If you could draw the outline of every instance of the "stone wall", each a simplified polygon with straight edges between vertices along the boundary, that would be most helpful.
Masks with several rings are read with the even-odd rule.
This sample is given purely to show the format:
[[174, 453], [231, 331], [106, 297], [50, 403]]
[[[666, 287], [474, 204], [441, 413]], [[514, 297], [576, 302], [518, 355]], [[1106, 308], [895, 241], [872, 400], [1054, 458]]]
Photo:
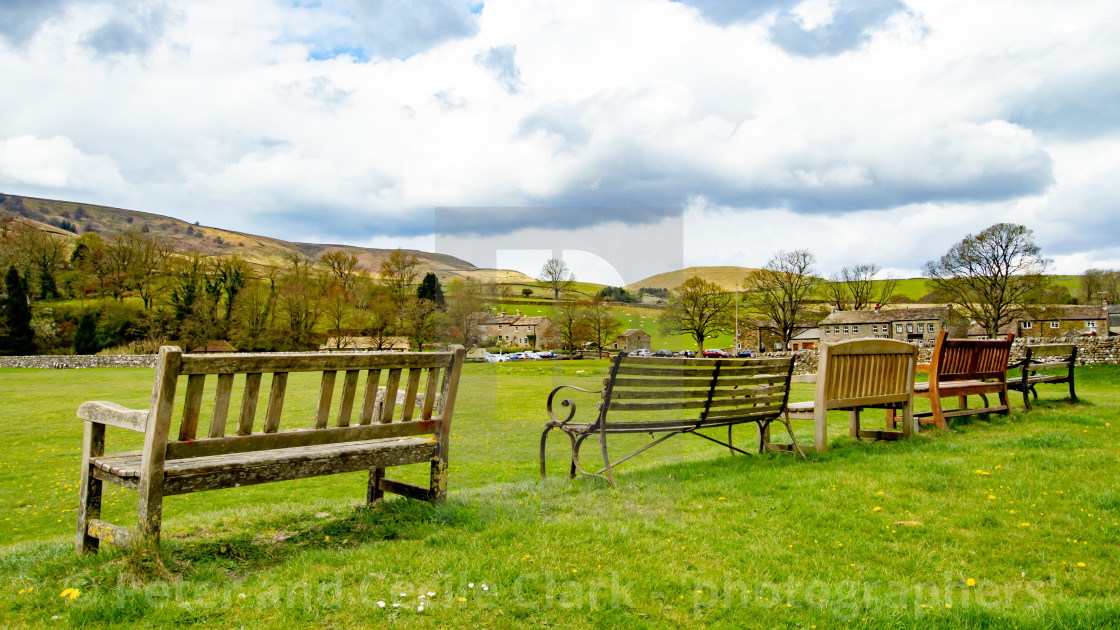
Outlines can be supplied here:
[[76, 369], [89, 368], [124, 367], [137, 367], [154, 368], [157, 355], [43, 355], [41, 356], [10, 356], [0, 357], [0, 368]]

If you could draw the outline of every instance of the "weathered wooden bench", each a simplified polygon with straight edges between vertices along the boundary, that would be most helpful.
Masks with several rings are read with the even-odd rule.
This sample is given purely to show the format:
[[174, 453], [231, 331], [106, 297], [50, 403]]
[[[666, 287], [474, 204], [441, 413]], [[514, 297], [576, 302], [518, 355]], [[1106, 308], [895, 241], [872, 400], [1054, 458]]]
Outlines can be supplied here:
[[[916, 345], [897, 340], [868, 338], [822, 345], [819, 352], [818, 373], [803, 381], [816, 383], [814, 400], [788, 403], [786, 418], [813, 419], [815, 448], [819, 453], [827, 450], [827, 412], [842, 410], [849, 411], [850, 437], [893, 440], [911, 437], [913, 430], [913, 382], [918, 350]], [[866, 409], [886, 409], [889, 429], [866, 429], [861, 426], [861, 412]], [[901, 431], [895, 430], [895, 411], [901, 412], [903, 427]], [[767, 448], [786, 449], [792, 445], [769, 442], [767, 435]]]
[[[101, 539], [117, 544], [158, 544], [164, 496], [364, 470], [369, 470], [366, 503], [374, 504], [387, 492], [437, 503], [445, 498], [447, 489], [448, 439], [459, 375], [465, 354], [461, 347], [445, 353], [237, 355], [183, 354], [178, 347], [162, 347], [159, 352], [149, 410], [129, 410], [113, 403], [97, 401], [81, 404], [77, 414], [84, 424], [76, 547], [79, 552], [97, 550]], [[290, 427], [283, 416], [289, 373], [322, 372], [315, 413]], [[107, 481], [139, 492], [137, 529], [133, 531], [100, 520], [102, 484]], [[142, 451], [104, 454], [106, 425], [143, 433]], [[423, 487], [385, 478], [387, 467], [427, 462], [431, 465], [429, 486]], [[207, 434], [198, 436], [205, 384], [209, 375], [217, 377]], [[231, 434], [227, 435], [228, 411], [237, 375], [244, 375], [240, 412]], [[258, 401], [263, 374], [273, 375], [262, 427], [256, 426]], [[171, 433], [180, 378], [187, 379], [177, 435]], [[344, 374], [336, 412], [331, 413], [338, 372]], [[362, 395], [357, 396], [363, 370], [366, 374]]]
[[[1005, 339], [989, 340], [963, 339], [949, 339], [944, 329], [938, 336], [929, 364], [919, 364], [916, 370], [930, 374], [928, 382], [915, 383], [914, 396], [929, 398], [932, 411], [913, 414], [920, 423], [935, 424], [938, 429], [948, 430], [945, 418], [995, 412], [1009, 414], [1007, 368], [1014, 334], [1009, 334]], [[952, 410], [942, 409], [941, 398], [958, 397], [959, 408]], [[967, 397], [971, 395], [979, 395], [983, 401], [984, 406], [979, 408], [968, 408]], [[997, 394], [1000, 405], [988, 406], [987, 394]]]
[[1036, 402], [1038, 397], [1035, 387], [1039, 384], [1068, 384], [1070, 401], [1077, 402], [1074, 377], [1077, 354], [1077, 346], [1073, 344], [1045, 344], [1043, 345], [1028, 345], [1023, 360], [1008, 366], [1009, 370], [1016, 368], [1020, 370], [1019, 377], [1009, 378], [1009, 389], [1023, 393], [1024, 407], [1028, 410], [1032, 409], [1028, 394], [1033, 392]]
[[[542, 479], [546, 476], [545, 449], [549, 432], [556, 428], [568, 435], [572, 446], [570, 476], [574, 478], [577, 472], [606, 479], [613, 486], [617, 486], [613, 470], [615, 466], [676, 435], [692, 434], [725, 446], [733, 452], [747, 453], [732, 444], [732, 428], [738, 424], [755, 423], [759, 430], [759, 453], [765, 448], [761, 437], [773, 421], [783, 422], [796, 445], [788, 420], [782, 416], [787, 400], [794, 359], [704, 359], [633, 357], [622, 351], [614, 359], [601, 390], [593, 391], [565, 385], [554, 388], [547, 400], [547, 412], [551, 420], [545, 426], [540, 443], [540, 470]], [[565, 388], [600, 396], [593, 421], [573, 422], [577, 405], [570, 399], [563, 399], [559, 405], [571, 408], [566, 418], [560, 418], [553, 412], [557, 394]], [[612, 463], [608, 453], [607, 434], [649, 433], [652, 441]], [[594, 474], [582, 469], [579, 454], [583, 441], [593, 436], [599, 441], [604, 467]], [[726, 443], [699, 430], [723, 427], [729, 429]], [[658, 432], [666, 435], [652, 439]]]

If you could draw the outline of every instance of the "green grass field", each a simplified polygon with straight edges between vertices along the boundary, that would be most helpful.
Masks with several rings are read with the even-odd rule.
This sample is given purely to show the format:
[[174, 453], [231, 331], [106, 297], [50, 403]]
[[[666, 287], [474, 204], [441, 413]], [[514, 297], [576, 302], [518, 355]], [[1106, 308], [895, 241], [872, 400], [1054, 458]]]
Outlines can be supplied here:
[[[595, 389], [606, 370], [606, 361], [469, 364], [464, 371], [452, 434], [450, 500], [439, 507], [398, 499], [371, 510], [363, 507], [365, 476], [352, 474], [175, 497], [165, 501], [163, 555], [157, 560], [107, 548], [94, 557], [77, 557], [72, 548], [81, 426], [73, 412], [84, 399], [107, 399], [138, 408], [148, 404], [151, 370], [0, 371], [0, 627], [24, 627], [341, 627], [618, 628], [694, 627], [869, 628], [1100, 628], [1120, 625], [1118, 544], [1120, 540], [1120, 402], [1118, 365], [1078, 369], [1080, 404], [1071, 404], [1060, 387], [1042, 390], [1042, 402], [1028, 414], [1015, 397], [1012, 415], [961, 419], [948, 432], [924, 431], [910, 442], [864, 443], [848, 439], [845, 415], [830, 418], [831, 451], [804, 461], [782, 454], [734, 457], [706, 440], [677, 437], [619, 467], [619, 490], [595, 480], [568, 480], [563, 437], [550, 441], [549, 480], [538, 481], [536, 454], [547, 392], [559, 382]], [[126, 524], [135, 518], [135, 494], [108, 489], [104, 517]], [[293, 377], [287, 398], [314, 397], [318, 383]], [[110, 450], [132, 447], [123, 432], [110, 430]], [[810, 443], [811, 422], [798, 423], [798, 438]], [[750, 427], [736, 430], [737, 444], [754, 439]], [[810, 398], [809, 386], [797, 386], [794, 399]], [[407, 470], [404, 478], [419, 482], [425, 471]]]

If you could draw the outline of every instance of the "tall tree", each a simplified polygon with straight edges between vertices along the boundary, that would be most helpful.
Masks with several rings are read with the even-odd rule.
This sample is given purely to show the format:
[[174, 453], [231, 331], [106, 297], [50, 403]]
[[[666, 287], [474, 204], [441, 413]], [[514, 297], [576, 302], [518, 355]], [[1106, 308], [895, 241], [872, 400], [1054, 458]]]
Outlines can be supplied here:
[[410, 296], [406, 301], [401, 312], [401, 328], [409, 337], [410, 345], [415, 344], [422, 352], [424, 343], [435, 338], [437, 332], [443, 322], [442, 314], [436, 304], [431, 300]]
[[441, 310], [445, 305], [445, 299], [442, 287], [435, 273], [429, 272], [424, 277], [417, 289], [417, 297], [423, 299], [428, 299], [435, 303]]
[[97, 338], [97, 318], [94, 311], [87, 309], [81, 314], [74, 338], [74, 350], [77, 355], [88, 355], [96, 353], [100, 348]]
[[1011, 322], [1018, 310], [1028, 308], [1030, 296], [1042, 294], [1048, 279], [1043, 275], [1050, 262], [1042, 257], [1031, 230], [1019, 224], [998, 223], [975, 235], [968, 234], [937, 261], [926, 262], [924, 271], [929, 287], [960, 307], [974, 320], [984, 327], [989, 337], [995, 337], [1000, 327]]
[[323, 254], [320, 258], [320, 264], [326, 267], [347, 293], [353, 295], [355, 292], [358, 276], [363, 273], [359, 265], [359, 260], [357, 254], [340, 250], [335, 250]]
[[843, 267], [839, 273], [833, 275], [828, 283], [824, 285], [824, 291], [829, 300], [835, 303], [838, 310], [862, 310], [875, 305], [882, 305], [888, 303], [897, 286], [897, 280], [893, 278], [875, 280], [881, 269], [876, 264], [858, 264]]
[[1102, 299], [1111, 304], [1120, 303], [1120, 272], [1112, 270], [1090, 269], [1085, 271], [1080, 280], [1080, 296], [1085, 304], [1099, 304]]
[[398, 308], [402, 307], [411, 293], [410, 288], [418, 274], [419, 258], [406, 251], [398, 248], [390, 252], [388, 258], [380, 264], [379, 273], [382, 284], [389, 288], [394, 302]]
[[255, 281], [250, 283], [236, 295], [230, 330], [231, 340], [240, 351], [254, 351], [266, 349], [266, 341], [268, 336], [270, 316], [273, 309], [274, 295], [264, 283]]
[[668, 334], [687, 334], [695, 340], [700, 351], [703, 352], [705, 339], [721, 333], [730, 332], [734, 326], [735, 295], [727, 292], [720, 285], [705, 280], [697, 275], [689, 278], [673, 291], [668, 306], [660, 319], [660, 327]]
[[778, 332], [782, 337], [783, 348], [787, 348], [794, 333], [810, 313], [807, 302], [813, 287], [815, 257], [807, 250], [780, 251], [769, 260], [764, 267], [755, 271], [744, 280], [743, 288], [746, 292], [745, 299], [753, 310], [773, 321]]
[[553, 309], [553, 317], [556, 326], [560, 344], [569, 354], [574, 354], [582, 345], [590, 340], [590, 328], [583, 310], [578, 303], [570, 302], [559, 302]]
[[34, 334], [31, 324], [32, 315], [25, 283], [14, 266], [9, 266], [5, 279], [6, 295], [3, 301], [2, 324], [0, 328], [0, 355], [22, 356], [35, 354]]
[[613, 342], [617, 337], [622, 327], [622, 321], [616, 318], [613, 311], [607, 306], [605, 298], [601, 295], [585, 301], [582, 304], [583, 317], [586, 322], [589, 338], [596, 346], [598, 350], [598, 358], [602, 357], [603, 346]]
[[162, 279], [171, 255], [175, 252], [175, 247], [170, 240], [139, 230], [129, 230], [129, 241], [134, 250], [127, 272], [129, 286], [136, 290], [142, 300], [146, 311], [151, 309], [156, 296], [160, 292]]
[[575, 278], [568, 266], [561, 258], [550, 258], [542, 267], [538, 279], [551, 288], [554, 292], [554, 299], [558, 299], [560, 292], [568, 290], [574, 282]]
[[474, 329], [486, 316], [484, 303], [482, 299], [483, 288], [481, 284], [474, 280], [464, 280], [460, 278], [455, 278], [448, 284], [449, 294], [446, 299], [446, 311], [448, 316], [451, 336], [457, 342], [466, 347], [470, 347]]

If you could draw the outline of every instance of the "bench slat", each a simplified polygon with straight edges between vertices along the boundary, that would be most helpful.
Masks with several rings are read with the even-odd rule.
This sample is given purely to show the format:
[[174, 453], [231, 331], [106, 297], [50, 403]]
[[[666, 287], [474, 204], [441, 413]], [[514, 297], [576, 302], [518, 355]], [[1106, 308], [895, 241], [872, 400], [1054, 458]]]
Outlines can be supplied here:
[[612, 400], [681, 400], [698, 399], [707, 400], [710, 394], [713, 400], [725, 398], [739, 398], [765, 395], [785, 391], [785, 387], [767, 387], [728, 389], [702, 390], [695, 389], [681, 390], [623, 389], [619, 390], [616, 386], [611, 395]]
[[1071, 366], [1069, 360], [1063, 361], [1050, 362], [1035, 364], [1026, 367], [1026, 369], [1032, 372], [1043, 371], [1057, 369], [1067, 369]]
[[182, 419], [180, 425], [179, 440], [192, 440], [196, 438], [198, 424], [202, 403], [202, 399], [205, 382], [205, 375], [193, 375], [189, 377], [184, 402]]
[[225, 432], [229, 405], [232, 394], [234, 375], [230, 373], [221, 373], [218, 377], [217, 389], [215, 395], [214, 405], [208, 434], [211, 438], [224, 436]]
[[437, 393], [437, 389], [439, 386], [439, 378], [441, 370], [438, 368], [433, 368], [428, 371], [428, 378], [425, 387], [425, 396], [422, 407], [421, 418], [426, 420], [431, 419]]
[[360, 370], [347, 370], [344, 379], [342, 394], [336, 426], [344, 427], [349, 425], [356, 393], [357, 385], [360, 374]]
[[314, 426], [317, 430], [327, 427], [337, 372], [332, 370], [322, 372], [322, 376]]
[[404, 437], [433, 434], [436, 420], [402, 423], [343, 426], [312, 430], [304, 429], [267, 434], [259, 433], [247, 436], [234, 436], [189, 442], [170, 442], [167, 447], [167, 461], [245, 452], [262, 451], [364, 440]]
[[637, 366], [647, 365], [652, 366], [687, 367], [694, 367], [713, 368], [716, 362], [720, 362], [724, 369], [743, 366], [764, 366], [772, 368], [784, 368], [788, 366], [788, 359], [773, 359], [729, 358], [721, 359], [699, 358], [640, 357], [628, 356], [623, 359], [624, 365]]
[[406, 422], [412, 420], [417, 395], [422, 374], [422, 369], [410, 369], [406, 389], [406, 395], [402, 412], [401, 421]]
[[286, 391], [288, 376], [288, 372], [275, 372], [273, 375], [264, 429], [264, 433], [276, 433], [279, 428], [282, 416], [282, 412]]
[[784, 394], [777, 396], [757, 396], [729, 399], [716, 399], [711, 401], [703, 400], [693, 400], [638, 402], [618, 402], [611, 400], [608, 406], [608, 410], [613, 412], [632, 411], [642, 411], [640, 412], [671, 410], [696, 409], [727, 407], [752, 407], [756, 405], [783, 401], [785, 398]]
[[[671, 366], [641, 365], [632, 366], [624, 363], [618, 367], [617, 374], [627, 376], [670, 376], [680, 378], [710, 379], [716, 372], [714, 365], [694, 368], [676, 368]], [[767, 374], [772, 375], [776, 373], [775, 366], [721, 366], [719, 372], [721, 380], [725, 377], [746, 376], [761, 374]]]
[[445, 353], [387, 353], [383, 354], [369, 353], [309, 353], [305, 354], [267, 355], [242, 354], [227, 356], [204, 354], [182, 354], [182, 366], [179, 373], [185, 375], [196, 374], [244, 373], [255, 372], [270, 373], [279, 371], [290, 372], [341, 371], [351, 369], [363, 370], [396, 367], [413, 368], [446, 367], [451, 364], [452, 355]]
[[255, 420], [256, 409], [258, 401], [262, 374], [258, 372], [256, 373], [250, 373], [246, 375], [246, 383], [244, 388], [237, 435], [248, 435], [252, 433]]
[[[614, 382], [614, 388], [654, 388], [664, 390], [676, 389], [688, 387], [709, 386], [711, 379], [711, 374], [703, 377], [695, 378], [649, 378], [617, 377]], [[721, 373], [719, 384], [723, 386], [752, 386], [785, 383], [786, 376], [768, 374], [759, 376], [733, 377], [725, 378]], [[603, 378], [603, 386], [607, 385], [609, 378]]]
[[381, 414], [379, 420], [380, 423], [391, 423], [395, 409], [397, 392], [399, 388], [399, 384], [402, 370], [399, 368], [390, 369], [385, 390], [384, 400], [382, 401]]
[[371, 423], [374, 415], [376, 404], [376, 398], [379, 385], [381, 369], [373, 369], [368, 371], [363, 397], [363, 404], [359, 420], [359, 425], [367, 425]]

